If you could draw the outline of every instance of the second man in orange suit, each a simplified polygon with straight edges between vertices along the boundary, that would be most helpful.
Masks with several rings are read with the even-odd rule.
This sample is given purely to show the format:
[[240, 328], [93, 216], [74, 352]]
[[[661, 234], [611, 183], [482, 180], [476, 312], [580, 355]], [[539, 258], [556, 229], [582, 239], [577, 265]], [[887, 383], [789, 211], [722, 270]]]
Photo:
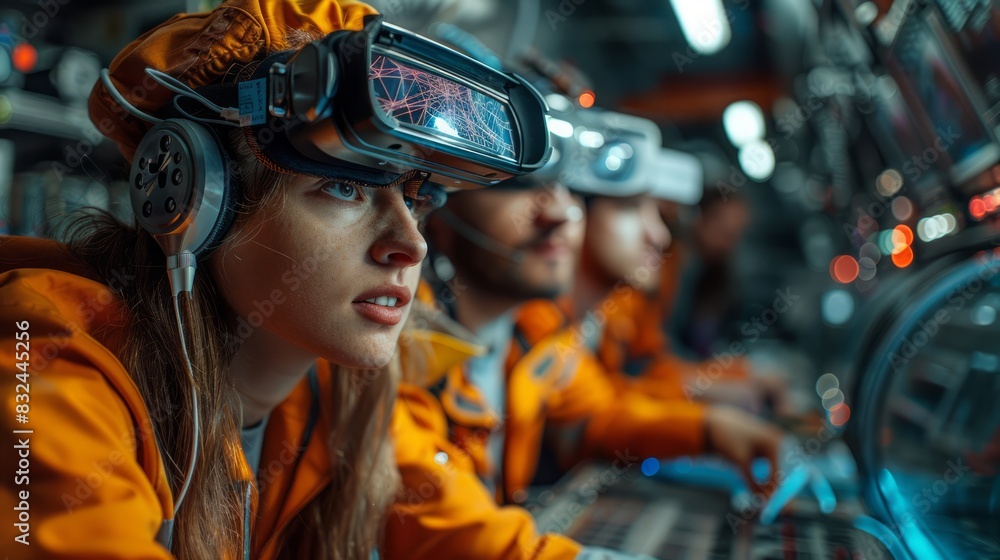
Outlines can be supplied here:
[[[665, 402], [631, 391], [619, 391], [594, 353], [579, 341], [578, 332], [553, 301], [572, 286], [584, 233], [585, 212], [581, 198], [568, 189], [561, 178], [545, 179], [541, 173], [499, 189], [453, 195], [444, 209], [431, 217], [425, 234], [435, 253], [435, 275], [448, 280], [435, 288], [434, 298], [462, 325], [474, 333], [487, 349], [486, 353], [449, 370], [432, 391], [446, 414], [450, 439], [469, 454], [480, 476], [501, 502], [522, 502], [536, 472], [545, 437], [565, 466], [584, 457], [602, 457], [623, 466], [647, 456], [675, 456], [713, 451], [732, 460], [747, 471], [752, 460], [763, 456], [775, 462], [782, 432], [732, 408], [677, 401]], [[629, 153], [622, 145], [619, 151], [604, 152], [613, 157]], [[532, 300], [529, 317], [525, 319], [523, 304]], [[604, 194], [614, 197], [620, 191], [610, 186]]]

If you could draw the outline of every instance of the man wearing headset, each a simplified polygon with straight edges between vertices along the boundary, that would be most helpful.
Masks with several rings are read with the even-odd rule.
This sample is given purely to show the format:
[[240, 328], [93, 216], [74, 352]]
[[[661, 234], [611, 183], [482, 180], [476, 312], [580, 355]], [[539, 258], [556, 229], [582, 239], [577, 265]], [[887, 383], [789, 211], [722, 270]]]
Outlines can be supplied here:
[[[455, 320], [475, 334], [488, 352], [448, 371], [435, 386], [436, 401], [448, 418], [447, 430], [453, 441], [468, 452], [480, 475], [502, 503], [519, 503], [526, 498], [525, 490], [535, 475], [545, 435], [565, 465], [582, 457], [604, 457], [626, 463], [648, 456], [669, 456], [715, 452], [736, 462], [757, 489], [761, 487], [748, 475], [752, 459], [763, 456], [775, 463], [781, 439], [780, 431], [734, 409], [683, 402], [660, 402], [633, 391], [617, 391], [596, 357], [551, 299], [565, 293], [573, 282], [584, 233], [585, 208], [577, 191], [612, 197], [624, 195], [613, 176], [591, 185], [580, 181], [572, 171], [586, 169], [601, 157], [611, 175], [624, 166], [643, 165], [627, 139], [632, 121], [623, 117], [612, 132], [586, 123], [549, 122], [553, 134], [582, 139], [588, 150], [581, 161], [569, 149], [553, 155], [566, 173], [541, 171], [488, 191], [453, 195], [445, 207], [430, 216], [425, 233], [434, 254], [429, 264], [444, 283], [434, 288], [433, 295]], [[550, 301], [534, 308], [529, 322], [519, 315], [520, 306], [538, 298]], [[402, 396], [425, 403], [427, 395], [404, 390]], [[584, 109], [574, 109], [576, 115], [586, 121]], [[634, 189], [627, 196], [642, 194]]]
[[[560, 301], [562, 311], [575, 320], [587, 323], [586, 328], [600, 332], [589, 339], [591, 347], [616, 384], [656, 398], [690, 400], [733, 404], [750, 412], [762, 413], [769, 402], [780, 416], [790, 415], [784, 378], [777, 374], [753, 372], [743, 344], [734, 344], [728, 351], [706, 361], [690, 361], [675, 354], [663, 330], [663, 299], [672, 296], [671, 276], [679, 273], [671, 233], [662, 219], [661, 209], [666, 203], [694, 205], [702, 195], [701, 164], [696, 157], [677, 151], [664, 149], [653, 157], [650, 195], [629, 197], [591, 197], [587, 200], [588, 214], [586, 233], [576, 281], [569, 296]], [[653, 129], [648, 140], [656, 143]]]

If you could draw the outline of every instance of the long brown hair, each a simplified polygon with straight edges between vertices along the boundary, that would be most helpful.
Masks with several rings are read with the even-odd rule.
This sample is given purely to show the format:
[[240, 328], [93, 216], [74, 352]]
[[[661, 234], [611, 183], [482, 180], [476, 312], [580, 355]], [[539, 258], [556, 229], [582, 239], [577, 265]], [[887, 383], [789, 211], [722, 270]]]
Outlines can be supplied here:
[[[104, 337], [136, 383], [149, 412], [174, 495], [180, 490], [190, 455], [193, 416], [189, 382], [185, 370], [163, 252], [149, 233], [104, 214], [89, 214], [73, 221], [66, 231], [67, 245], [120, 297], [128, 311], [128, 325], [109, 328]], [[180, 558], [230, 558], [243, 547], [245, 491], [234, 484], [234, 478], [250, 479], [242, 458], [240, 438], [241, 401], [227, 370], [239, 348], [236, 317], [222, 299], [207, 269], [198, 272], [192, 297], [182, 299], [182, 311], [198, 394], [201, 429], [198, 458], [189, 490], [177, 517], [172, 550]], [[333, 365], [333, 393], [325, 397], [333, 403], [334, 419], [328, 439], [334, 478], [287, 530], [281, 556], [366, 560], [378, 543], [382, 518], [396, 491], [398, 476], [387, 432], [397, 378], [389, 369], [358, 371]], [[265, 168], [253, 156], [240, 130], [226, 139], [241, 175], [243, 194], [231, 235], [254, 235], [245, 228], [249, 216], [268, 204], [281, 204], [289, 176]]]

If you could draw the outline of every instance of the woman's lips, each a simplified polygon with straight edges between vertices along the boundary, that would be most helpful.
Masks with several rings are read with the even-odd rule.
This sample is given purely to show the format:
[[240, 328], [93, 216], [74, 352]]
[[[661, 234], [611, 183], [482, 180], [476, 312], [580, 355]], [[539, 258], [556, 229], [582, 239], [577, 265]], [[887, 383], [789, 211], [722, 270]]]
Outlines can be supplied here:
[[409, 288], [404, 286], [389, 285], [367, 291], [356, 298], [351, 304], [357, 312], [369, 320], [384, 325], [393, 326], [399, 323], [403, 317], [403, 310], [413, 297]]
[[403, 307], [391, 307], [363, 301], [361, 302], [353, 302], [352, 305], [357, 312], [366, 318], [374, 322], [390, 326], [396, 325], [403, 319]]

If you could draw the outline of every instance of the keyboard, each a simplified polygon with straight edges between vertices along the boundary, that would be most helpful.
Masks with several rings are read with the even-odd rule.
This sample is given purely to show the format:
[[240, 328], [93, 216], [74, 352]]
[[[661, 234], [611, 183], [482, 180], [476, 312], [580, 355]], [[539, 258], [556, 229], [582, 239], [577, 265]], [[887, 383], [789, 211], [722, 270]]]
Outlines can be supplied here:
[[637, 469], [620, 470], [607, 465], [587, 464], [573, 470], [553, 488], [534, 492], [529, 508], [535, 515], [540, 531], [564, 534], [585, 545], [602, 547], [669, 560], [747, 559], [760, 560], [876, 560], [893, 558], [881, 543], [869, 534], [854, 527], [850, 518], [863, 512], [858, 505], [842, 504], [830, 515], [821, 513], [817, 505], [806, 500], [791, 503], [792, 513], [783, 513], [771, 524], [763, 525], [751, 514], [742, 515], [732, 509], [728, 491], [694, 487], [646, 477]]

